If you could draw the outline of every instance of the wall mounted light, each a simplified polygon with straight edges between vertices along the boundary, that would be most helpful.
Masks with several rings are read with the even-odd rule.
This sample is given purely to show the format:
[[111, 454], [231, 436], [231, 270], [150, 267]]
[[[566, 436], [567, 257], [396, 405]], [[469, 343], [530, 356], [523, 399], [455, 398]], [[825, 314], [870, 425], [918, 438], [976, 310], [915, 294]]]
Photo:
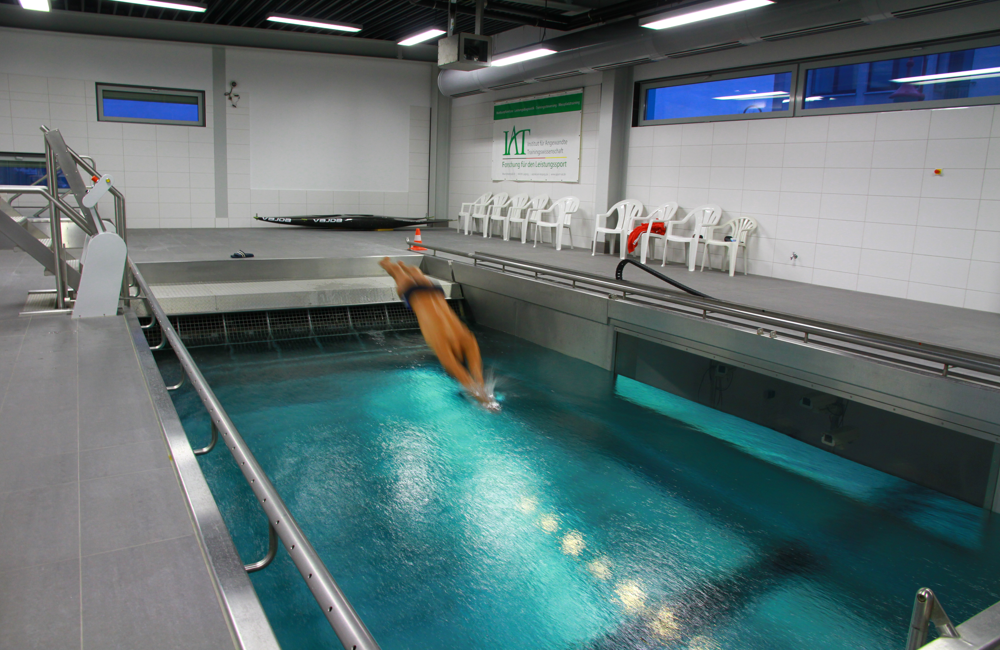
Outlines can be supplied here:
[[285, 24], [315, 28], [325, 29], [348, 32], [360, 32], [363, 26], [342, 22], [332, 22], [301, 18], [278, 14], [270, 14], [267, 18], [268, 21]]
[[207, 6], [203, 4], [188, 2], [177, 2], [161, 0], [115, 0], [113, 1], [132, 4], [155, 7], [165, 9], [169, 9], [202, 13], [207, 10]]
[[652, 29], [666, 29], [691, 23], [715, 18], [772, 4], [773, 0], [710, 0], [709, 2], [701, 3], [693, 7], [688, 7], [643, 18], [639, 22], [640, 26]]
[[49, 0], [20, 0], [20, 3], [23, 8], [29, 10], [49, 12], [50, 10]]
[[399, 42], [398, 45], [403, 46], [411, 46], [437, 37], [445, 34], [445, 30], [435, 29], [430, 29], [418, 34], [417, 34]]
[[554, 50], [543, 48], [533, 50], [495, 59], [492, 62], [492, 66], [504, 66], [546, 56], [557, 53]]

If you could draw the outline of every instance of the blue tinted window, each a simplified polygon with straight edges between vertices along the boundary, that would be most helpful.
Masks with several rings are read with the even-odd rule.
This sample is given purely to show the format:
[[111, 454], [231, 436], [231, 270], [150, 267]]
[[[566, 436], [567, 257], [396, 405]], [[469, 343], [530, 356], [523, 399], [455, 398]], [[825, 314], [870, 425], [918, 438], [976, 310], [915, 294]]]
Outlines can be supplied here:
[[803, 109], [832, 108], [974, 98], [1000, 95], [1000, 46], [988, 47], [807, 70]]
[[[41, 185], [46, 185], [43, 179], [46, 174], [45, 164], [43, 155], [32, 156], [28, 154], [4, 154], [0, 159], [0, 185], [31, 185], [37, 182]], [[68, 189], [69, 185], [61, 171], [57, 171], [58, 187], [62, 189]], [[12, 156], [12, 159], [5, 156]]]
[[99, 83], [99, 119], [103, 121], [114, 121], [177, 124], [187, 124], [197, 126], [203, 125], [203, 94], [199, 91], [174, 91], [167, 89], [132, 89], [125, 87], [105, 86]]
[[646, 93], [645, 120], [662, 120], [745, 114], [745, 115], [786, 111], [790, 109], [792, 72], [782, 72], [756, 76], [654, 88], [649, 88]]

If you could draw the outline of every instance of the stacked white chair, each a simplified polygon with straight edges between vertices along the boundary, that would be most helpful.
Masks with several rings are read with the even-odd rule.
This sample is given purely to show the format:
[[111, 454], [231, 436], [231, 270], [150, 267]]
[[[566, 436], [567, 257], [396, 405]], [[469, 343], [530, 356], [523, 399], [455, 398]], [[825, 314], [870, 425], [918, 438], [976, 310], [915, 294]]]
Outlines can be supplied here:
[[530, 197], [526, 194], [519, 194], [506, 200], [502, 205], [495, 203], [490, 206], [485, 224], [483, 237], [492, 237], [492, 225], [497, 222], [502, 222], [502, 231], [506, 236], [507, 228], [507, 219], [509, 219], [510, 211], [517, 202], [526, 205]]
[[548, 195], [540, 195], [532, 199], [527, 206], [521, 209], [510, 208], [508, 212], [508, 218], [506, 223], [507, 229], [504, 239], [509, 241], [509, 227], [513, 224], [519, 226], [520, 230], [522, 244], [526, 243], [528, 228], [534, 218], [534, 213], [540, 210], [547, 208], [549, 204], [549, 199]]
[[[744, 274], [747, 275], [747, 240], [749, 236], [757, 227], [757, 223], [752, 217], [738, 217], [718, 226], [706, 227], [706, 232], [704, 240], [705, 246], [702, 255], [701, 270], [704, 270], [706, 257], [709, 257], [709, 266], [711, 266], [709, 247], [714, 246], [724, 247], [727, 253], [723, 259], [723, 270], [726, 263], [728, 263], [730, 277], [734, 276], [739, 249], [742, 248], [744, 253]], [[724, 236], [722, 240], [714, 239], [717, 231]], [[728, 229], [730, 233], [727, 242], [725, 234]]]
[[[468, 219], [472, 222], [471, 229], [474, 233], [475, 220], [482, 220], [482, 227], [485, 238], [486, 234], [486, 227], [491, 213], [491, 209], [495, 206], [503, 207], [507, 205], [508, 201], [508, 193], [496, 193], [491, 200], [478, 211], [474, 211]], [[469, 235], [469, 229], [467, 229], [465, 234]]]
[[[706, 228], [717, 225], [721, 216], [722, 210], [717, 204], [706, 204], [692, 209], [683, 219], [666, 222], [666, 233], [664, 237], [665, 249], [668, 242], [677, 242], [688, 246], [687, 258], [689, 271], [694, 271], [697, 253], [698, 244], [706, 235]], [[690, 234], [678, 234], [674, 232], [677, 227], [689, 224], [694, 228]], [[665, 265], [666, 259], [666, 251], [664, 251], [664, 260], [661, 266]]]
[[[580, 199], [576, 197], [568, 196], [555, 201], [550, 208], [535, 210], [531, 212], [531, 222], [535, 227], [534, 246], [537, 247], [539, 228], [547, 228], [554, 232], [553, 241], [557, 251], [561, 250], [563, 229], [569, 234], [570, 249], [573, 249], [571, 226], [572, 215], [579, 210]], [[547, 216], [552, 216], [552, 221], [547, 221], [543, 218]]]
[[469, 228], [471, 217], [474, 213], [478, 213], [483, 211], [489, 203], [493, 195], [492, 192], [486, 192], [473, 202], [462, 203], [457, 228], [457, 232], [461, 232], [463, 225], [466, 236], [469, 234]]
[[[638, 217], [634, 220], [634, 224], [644, 221], [648, 223], [646, 231], [640, 236], [640, 261], [645, 265], [648, 253], [655, 260], [655, 248], [650, 248], [655, 239], [663, 239], [665, 235], [652, 232], [652, 228], [655, 223], [663, 223], [665, 228], [667, 222], [671, 221], [676, 215], [679, 205], [675, 202], [669, 202], [660, 206], [650, 213], [645, 217]], [[663, 256], [665, 262], [667, 251], [667, 245], [664, 240], [663, 249]], [[633, 229], [637, 226], [633, 225]]]
[[[597, 238], [600, 233], [619, 235], [621, 246], [620, 258], [625, 259], [627, 246], [624, 239], [631, 230], [633, 221], [642, 215], [644, 207], [640, 201], [627, 199], [614, 204], [607, 213], [596, 215], [595, 220], [595, 228], [592, 249], [592, 255], [596, 254], [596, 246]], [[602, 221], [606, 223], [608, 218], [616, 212], [618, 217], [616, 225], [610, 228], [601, 225]]]

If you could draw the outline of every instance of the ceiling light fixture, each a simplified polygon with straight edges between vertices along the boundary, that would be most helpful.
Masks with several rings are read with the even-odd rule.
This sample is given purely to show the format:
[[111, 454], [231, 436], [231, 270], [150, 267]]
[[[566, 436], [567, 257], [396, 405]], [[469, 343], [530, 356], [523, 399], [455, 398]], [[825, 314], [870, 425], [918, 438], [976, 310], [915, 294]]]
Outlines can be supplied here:
[[772, 92], [765, 92], [736, 95], [716, 97], [713, 99], [720, 100], [743, 100], [763, 98], [768, 98], [789, 97], [790, 93], [785, 91], [776, 91]]
[[299, 26], [350, 32], [358, 32], [362, 29], [361, 25], [339, 22], [336, 23], [309, 19], [304, 19], [291, 16], [276, 14], [272, 14], [267, 17], [268, 21]]
[[157, 0], [114, 0], [118, 2], [168, 9], [201, 13], [207, 11], [207, 6], [203, 4], [183, 2], [176, 2]]
[[905, 84], [924, 85], [935, 83], [943, 83], [955, 81], [962, 81], [983, 78], [990, 78], [1000, 76], [1000, 67], [963, 71], [908, 77], [894, 79], [890, 80], [895, 83]]
[[49, 0], [20, 0], [20, 3], [23, 8], [29, 10], [49, 12], [50, 10]]
[[772, 4], [774, 0], [739, 0], [735, 2], [731, 0], [716, 0], [697, 5], [704, 8], [693, 11], [685, 10], [677, 10], [659, 14], [640, 19], [640, 26], [652, 29], [666, 29], [704, 20], [715, 18]]
[[398, 43], [401, 46], [411, 46], [434, 38], [441, 35], [445, 34], [445, 30], [435, 29], [430, 29], [428, 30], [408, 38]]
[[492, 66], [504, 66], [554, 54], [557, 51], [545, 48], [542, 48], [492, 60]]

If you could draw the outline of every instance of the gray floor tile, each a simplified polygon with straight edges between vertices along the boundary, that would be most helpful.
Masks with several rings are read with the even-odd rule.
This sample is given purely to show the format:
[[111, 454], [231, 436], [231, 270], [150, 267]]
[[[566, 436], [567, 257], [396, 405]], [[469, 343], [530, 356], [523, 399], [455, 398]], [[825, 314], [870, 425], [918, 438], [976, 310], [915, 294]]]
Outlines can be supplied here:
[[4, 453], [14, 456], [33, 457], [74, 453], [78, 451], [78, 424], [75, 398], [71, 404], [36, 402], [31, 402], [12, 396], [13, 390], [10, 390], [0, 413], [0, 438], [3, 442]]
[[162, 434], [151, 403], [147, 395], [140, 398], [122, 401], [112, 398], [98, 402], [81, 400], [80, 409], [80, 450], [89, 450], [158, 439]]
[[77, 481], [78, 472], [78, 457], [76, 453], [70, 453], [55, 455], [51, 454], [25, 457], [21, 454], [5, 453], [0, 458], [0, 492], [30, 489]]
[[156, 468], [169, 467], [170, 457], [165, 442], [161, 439], [86, 451], [80, 453], [80, 479], [85, 480], [114, 476]]
[[190, 534], [194, 531], [172, 468], [160, 468], [131, 474], [81, 481], [81, 520], [82, 552], [85, 556]]
[[141, 648], [145, 650], [217, 650], [234, 648], [198, 546], [193, 536], [145, 545], [84, 558], [82, 570], [83, 598], [83, 648], [87, 650], [108, 650]]
[[0, 572], [0, 582], [13, 588], [0, 589], [0, 650], [66, 650], [80, 648], [81, 639], [80, 624], [80, 571], [78, 558], [66, 561], [27, 568]]
[[0, 571], [62, 561], [79, 556], [78, 487], [76, 483], [66, 484], [0, 494], [3, 500], [0, 506]]
[[0, 319], [0, 338], [11, 337], [9, 336], [22, 337], [26, 331], [29, 322], [27, 318], [13, 317], [15, 318], [8, 318]]

